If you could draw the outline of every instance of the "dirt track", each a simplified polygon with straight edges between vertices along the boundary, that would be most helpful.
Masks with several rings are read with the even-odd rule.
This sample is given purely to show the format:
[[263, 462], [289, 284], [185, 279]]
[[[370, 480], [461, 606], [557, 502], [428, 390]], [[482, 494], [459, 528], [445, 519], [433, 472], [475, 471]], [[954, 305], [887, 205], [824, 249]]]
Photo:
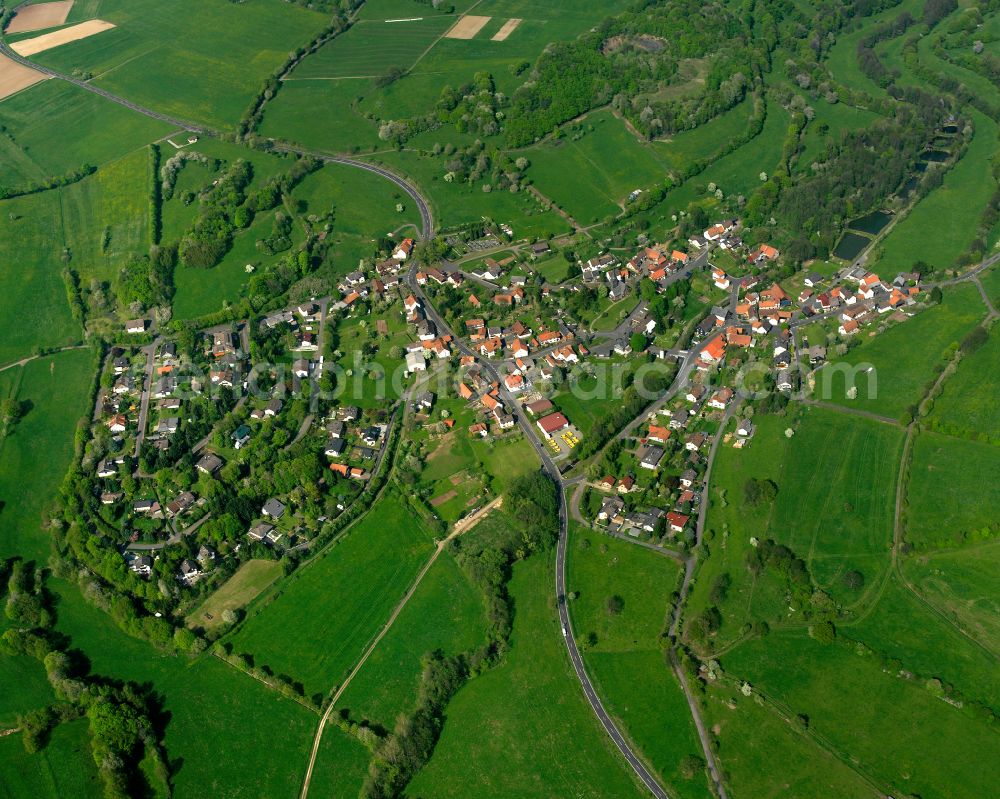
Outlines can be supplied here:
[[0, 100], [12, 95], [49, 77], [30, 68], [17, 63], [0, 54]]
[[57, 0], [53, 2], [41, 3], [25, 7], [14, 16], [7, 28], [7, 33], [20, 33], [46, 29], [64, 24], [75, 0]]
[[13, 51], [24, 57], [32, 56], [67, 43], [83, 39], [104, 31], [114, 28], [115, 24], [99, 20], [90, 20], [85, 22], [36, 37], [13, 43], [9, 46]]

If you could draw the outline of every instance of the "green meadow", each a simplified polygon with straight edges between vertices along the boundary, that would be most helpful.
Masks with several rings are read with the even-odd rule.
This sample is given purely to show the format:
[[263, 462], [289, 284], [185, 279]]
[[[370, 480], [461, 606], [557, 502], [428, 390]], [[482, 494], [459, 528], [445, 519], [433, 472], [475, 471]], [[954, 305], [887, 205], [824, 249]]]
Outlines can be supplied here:
[[954, 438], [931, 432], [921, 432], [914, 443], [908, 483], [907, 505], [905, 514], [907, 539], [918, 551], [946, 547], [996, 536], [997, 510], [1000, 499], [1000, 484], [987, 476], [997, 474], [1000, 467], [1000, 446]]
[[[99, 5], [90, 4], [93, 14], [116, 25], [114, 29], [35, 55], [37, 62], [67, 72], [84, 69], [94, 75], [94, 84], [174, 117], [233, 130], [265, 78], [284, 62], [290, 50], [306, 43], [329, 22], [327, 15], [297, 5], [261, 0], [232, 3], [225, 0], [176, 0], [167, 4], [153, 0], [102, 0]], [[164, 33], [168, 33], [171, 46], [165, 47]]]
[[[818, 371], [814, 397], [893, 418], [900, 416], [912, 405], [919, 402], [936, 377], [936, 368], [944, 363], [951, 351], [986, 314], [978, 289], [968, 284], [945, 289], [943, 303], [922, 309], [913, 318], [896, 325], [872, 338], [864, 338], [841, 359]], [[851, 400], [846, 394], [853, 383], [857, 388], [857, 397]], [[864, 371], [873, 366], [874, 372]]]
[[594, 223], [604, 216], [618, 213], [629, 193], [661, 182], [667, 171], [667, 165], [653, 145], [638, 140], [621, 119], [609, 111], [601, 111], [590, 115], [564, 132], [562, 137], [548, 140], [522, 152], [532, 162], [527, 173], [537, 188], [582, 224]]
[[[680, 764], [687, 755], [703, 756], [685, 698], [669, 665], [663, 637], [671, 607], [671, 595], [677, 585], [681, 570], [676, 562], [658, 553], [575, 526], [569, 542], [567, 590], [577, 598], [570, 600], [574, 631], [579, 640], [586, 641], [591, 632], [596, 635], [596, 644], [585, 647], [584, 661], [607, 708], [620, 722], [624, 731], [667, 785], [671, 795], [696, 798], [708, 795], [707, 777], [703, 771], [687, 779], [680, 773]], [[617, 596], [623, 601], [621, 612], [609, 612], [608, 601]]]
[[876, 777], [889, 793], [969, 799], [995, 794], [1000, 786], [995, 771], [981, 766], [1000, 757], [1000, 741], [985, 723], [942, 701], [922, 684], [883, 671], [876, 657], [857, 655], [846, 644], [823, 645], [800, 633], [774, 633], [735, 648], [722, 659], [722, 666], [731, 677], [749, 681], [754, 688], [792, 714], [806, 714], [810, 730], [836, 752], [848, 753], [859, 769]]
[[927, 602], [951, 620], [966, 634], [996, 652], [1000, 646], [1000, 573], [1000, 541], [992, 540], [978, 544], [968, 545], [957, 549], [921, 554], [907, 560], [903, 570], [907, 579]]
[[286, 674], [303, 683], [307, 695], [325, 695], [340, 682], [388, 618], [431, 553], [432, 535], [396, 494], [386, 494], [342, 540], [280, 585], [272, 599], [257, 608], [229, 640], [234, 652], [251, 655], [256, 666], [268, 666], [275, 674]]
[[50, 176], [60, 176], [87, 164], [99, 167], [170, 133], [173, 129], [163, 123], [134, 112], [74, 85], [57, 80], [43, 82], [0, 103], [0, 185], [13, 189], [33, 184]]
[[944, 175], [944, 183], [922, 199], [889, 233], [882, 244], [883, 255], [873, 267], [890, 275], [913, 268], [916, 261], [923, 261], [939, 268], [951, 267], [975, 236], [974, 226], [967, 223], [972, 219], [978, 219], [994, 191], [996, 184], [988, 170], [984, 168], [998, 148], [997, 123], [974, 109], [971, 113], [976, 130], [969, 148], [959, 161]]
[[515, 565], [509, 591], [516, 608], [510, 650], [501, 664], [465, 685], [448, 704], [444, 729], [429, 763], [419, 772], [407, 789], [410, 796], [463, 797], [474, 795], [481, 798], [518, 796], [526, 799], [558, 796], [589, 797], [638, 797], [644, 795], [585, 700], [568, 661], [556, 613], [552, 586], [553, 554], [536, 556]]
[[994, 326], [987, 341], [979, 350], [963, 358], [956, 372], [945, 381], [941, 394], [935, 401], [929, 418], [934, 429], [978, 440], [1000, 442], [1000, 407], [996, 402], [996, 368], [1000, 361], [1000, 333]]
[[346, 79], [373, 78], [387, 74], [391, 69], [408, 70], [427, 49], [454, 24], [455, 18], [442, 15], [425, 15], [397, 22], [387, 22], [372, 20], [360, 20], [348, 30], [322, 46], [318, 51], [302, 61], [289, 77], [291, 81], [306, 79]]
[[[706, 723], [710, 724], [719, 747], [719, 755], [728, 788], [734, 796], [761, 797], [814, 797], [818, 799], [882, 799], [883, 794], [874, 788], [847, 763], [817, 744], [772, 710], [725, 687], [710, 686], [705, 712]], [[774, 763], [780, 763], [780, 770], [773, 769]]]
[[[249, 799], [264, 796], [290, 795], [299, 790], [305, 754], [318, 722], [318, 714], [276, 692], [208, 653], [195, 660], [160, 652], [120, 631], [106, 613], [85, 602], [75, 584], [50, 580], [57, 597], [57, 630], [70, 638], [70, 647], [85, 652], [92, 674], [151, 685], [164, 704], [165, 746], [172, 764], [172, 784], [178, 796], [205, 795]], [[224, 743], [226, 757], [219, 756]]]
[[481, 592], [468, 579], [450, 555], [445, 553], [438, 558], [390, 630], [378, 645], [339, 701], [338, 706], [349, 710], [353, 720], [364, 719], [388, 729], [392, 728], [398, 715], [410, 711], [416, 702], [422, 666], [420, 661], [424, 655], [439, 650], [451, 655], [467, 652], [485, 643], [486, 618]]
[[0, 444], [0, 548], [0, 559], [17, 555], [42, 564], [47, 562], [50, 549], [49, 534], [43, 527], [43, 513], [55, 496], [72, 459], [74, 434], [79, 419], [90, 416], [89, 400], [95, 366], [93, 353], [87, 348], [65, 352], [30, 362], [23, 367], [16, 396], [29, 409]]
[[421, 155], [410, 151], [380, 153], [367, 159], [375, 163], [385, 166], [415, 181], [433, 209], [436, 227], [443, 228], [479, 221], [486, 217], [498, 223], [505, 222], [513, 226], [515, 238], [547, 237], [569, 232], [570, 225], [554, 211], [543, 209], [537, 200], [526, 191], [512, 193], [505, 191], [484, 192], [481, 184], [449, 183], [444, 178], [446, 172], [444, 159]]
[[879, 118], [875, 113], [840, 102], [832, 104], [819, 100], [811, 104], [816, 114], [806, 127], [802, 141], [802, 149], [798, 156], [798, 169], [808, 171], [813, 163], [822, 158], [828, 146], [838, 142], [843, 134], [868, 127]]
[[3, 776], [0, 786], [0, 795], [5, 799], [61, 799], [68, 796], [77, 799], [100, 799], [105, 793], [92, 755], [87, 719], [79, 719], [56, 726], [45, 748], [34, 754], [28, 754], [23, 747], [21, 734], [0, 737], [0, 772]]
[[368, 772], [368, 766], [373, 754], [360, 741], [329, 722], [323, 733], [310, 784], [310, 792], [315, 791], [316, 795], [331, 799], [357, 799], [361, 787]]

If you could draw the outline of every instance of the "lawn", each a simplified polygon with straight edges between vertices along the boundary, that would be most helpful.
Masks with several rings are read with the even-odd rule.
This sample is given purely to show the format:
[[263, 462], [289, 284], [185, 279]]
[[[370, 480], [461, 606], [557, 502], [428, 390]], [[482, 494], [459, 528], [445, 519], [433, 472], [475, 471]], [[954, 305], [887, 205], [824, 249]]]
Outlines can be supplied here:
[[[652, 551], [575, 526], [569, 539], [567, 591], [579, 594], [570, 604], [575, 632], [582, 641], [593, 632], [597, 643], [584, 649], [585, 663], [607, 708], [619, 719], [623, 729], [668, 786], [669, 794], [681, 797], [704, 797], [709, 793], [704, 772], [686, 781], [677, 768], [684, 757], [703, 754], [689, 709], [667, 659], [662, 638], [680, 570], [676, 562]], [[613, 595], [623, 599], [623, 609], [618, 613], [610, 613], [607, 602]]]
[[996, 507], [1000, 507], [1000, 482], [987, 476], [1000, 473], [1000, 447], [983, 443], [953, 438], [931, 432], [921, 432], [915, 441], [910, 471], [905, 515], [907, 539], [918, 551], [953, 546], [995, 536], [997, 521]]
[[[760, 799], [777, 799], [781, 797], [808, 797], [812, 799], [882, 799], [883, 794], [873, 788], [848, 765], [810, 740], [772, 711], [723, 687], [710, 687], [705, 716], [719, 742], [719, 756], [726, 775], [726, 783], [733, 796]], [[780, 762], [779, 770], [773, 767]]]
[[276, 674], [286, 674], [303, 683], [307, 694], [325, 695], [341, 680], [385, 622], [431, 553], [431, 534], [396, 494], [388, 494], [339, 542], [282, 584], [272, 599], [258, 607], [230, 639], [234, 652], [250, 654], [258, 666], [268, 665]]
[[793, 713], [808, 715], [809, 728], [838, 750], [855, 759], [860, 768], [876, 776], [895, 795], [945, 796], [957, 799], [995, 795], [1000, 786], [995, 770], [982, 768], [982, 763], [1000, 759], [1000, 741], [987, 725], [940, 700], [920, 683], [909, 682], [883, 671], [876, 658], [856, 655], [848, 646], [819, 644], [802, 633], [773, 634], [737, 647], [721, 661], [728, 675], [745, 680]]
[[0, 772], [4, 775], [0, 785], [0, 796], [4, 799], [61, 799], [68, 796], [77, 799], [100, 799], [105, 793], [92, 755], [87, 719], [78, 719], [56, 726], [45, 748], [34, 754], [26, 754], [21, 735], [12, 735], [0, 738]]
[[[71, 649], [84, 651], [93, 674], [151, 685], [162, 699], [166, 725], [165, 742], [168, 759], [173, 767], [172, 783], [177, 796], [209, 795], [237, 799], [255, 799], [261, 796], [287, 796], [299, 791], [304, 759], [318, 720], [318, 715], [208, 654], [192, 661], [180, 656], [159, 653], [144, 642], [131, 638], [119, 630], [108, 615], [85, 602], [75, 585], [57, 579], [49, 582], [58, 599], [56, 630], [69, 636]], [[226, 757], [220, 757], [220, 746], [224, 743]]]
[[5, 532], [0, 538], [0, 559], [16, 555], [45, 565], [50, 551], [49, 534], [42, 527], [44, 511], [55, 497], [73, 456], [74, 431], [79, 420], [90, 415], [88, 400], [96, 366], [92, 351], [81, 348], [30, 362], [24, 367], [16, 397], [29, 408], [11, 432], [0, 444], [0, 527]]
[[989, 541], [980, 544], [966, 546], [959, 549], [923, 554], [908, 559], [904, 567], [906, 577], [926, 600], [977, 640], [992, 648], [995, 653], [1000, 642], [1000, 541]]
[[0, 123], [5, 129], [0, 137], [0, 185], [15, 189], [48, 177], [65, 174], [85, 164], [101, 166], [170, 133], [173, 129], [163, 123], [132, 111], [72, 84], [52, 79], [43, 82], [0, 103]]
[[[921, 400], [936, 376], [936, 368], [950, 356], [950, 347], [960, 342], [985, 314], [985, 309], [975, 286], [965, 284], [957, 287], [946, 289], [942, 304], [923, 309], [913, 318], [894, 326], [873, 338], [865, 339], [842, 359], [825, 367], [818, 373], [814, 396], [839, 404], [895, 418]], [[846, 392], [851, 384], [857, 387], [857, 399], [849, 399]], [[869, 366], [874, 368], [874, 373], [865, 371]]]
[[429, 763], [417, 775], [407, 790], [410, 796], [459, 797], [553, 797], [637, 797], [645, 795], [586, 703], [569, 665], [556, 614], [552, 586], [553, 554], [536, 556], [515, 566], [509, 589], [514, 602], [515, 613], [511, 647], [503, 663], [464, 686], [448, 705], [444, 729]]
[[255, 559], [246, 562], [221, 586], [215, 591], [196, 609], [188, 615], [187, 624], [192, 627], [202, 627], [209, 631], [223, 623], [222, 615], [225, 610], [239, 610], [245, 607], [281, 575], [282, 570], [278, 561]]
[[744, 134], [752, 113], [753, 100], [748, 99], [709, 121], [693, 129], [681, 131], [667, 139], [659, 140], [653, 143], [654, 152], [673, 169], [682, 170], [693, 162], [713, 157], [734, 138]]
[[339, 701], [338, 706], [349, 709], [352, 720], [366, 719], [387, 729], [392, 728], [398, 715], [410, 711], [416, 702], [424, 655], [437, 650], [452, 655], [468, 652], [485, 643], [486, 618], [482, 593], [471, 583], [450, 555], [446, 553], [439, 557], [391, 629], [378, 645]]
[[945, 381], [941, 395], [935, 401], [929, 422], [939, 431], [995, 443], [1000, 442], [1000, 405], [995, 404], [998, 382], [996, 370], [1000, 360], [1000, 333], [994, 327], [987, 341], [979, 350], [963, 358], [956, 372]]
[[54, 701], [55, 697], [45, 673], [44, 666], [32, 657], [27, 655], [10, 655], [3, 653], [0, 657], [0, 684], [7, 686], [16, 686], [16, 690], [6, 690], [0, 693], [0, 729], [8, 729], [17, 726], [17, 715], [46, 705]]
[[[404, 347], [412, 339], [397, 305], [381, 317], [387, 322], [388, 336], [379, 335], [370, 315], [364, 314], [340, 317], [337, 321], [334, 351], [342, 354], [335, 364], [336, 387], [337, 395], [341, 402], [354, 404], [366, 408], [384, 407], [386, 400], [399, 398], [403, 384], [404, 361], [391, 358], [390, 352], [395, 347]], [[365, 347], [377, 347], [373, 355], [366, 354]]]
[[[329, 16], [294, 4], [252, 0], [236, 4], [221, 0], [179, 0], [166, 4], [153, 0], [101, 0], [99, 16], [117, 27], [83, 40], [58, 47], [34, 57], [38, 62], [65, 72], [84, 70], [93, 73], [96, 85], [167, 114], [232, 131], [265, 78], [284, 62], [291, 50], [306, 43], [328, 23]], [[164, 34], [168, 32], [170, 46], [165, 46]]]
[[873, 268], [890, 275], [913, 268], [914, 262], [923, 261], [939, 269], [951, 266], [975, 237], [974, 225], [969, 224], [970, 219], [978, 219], [996, 188], [996, 183], [986, 166], [997, 151], [997, 124], [978, 111], [971, 110], [975, 133], [969, 148], [960, 160], [944, 175], [944, 183], [922, 199], [889, 233], [882, 243], [883, 255]]

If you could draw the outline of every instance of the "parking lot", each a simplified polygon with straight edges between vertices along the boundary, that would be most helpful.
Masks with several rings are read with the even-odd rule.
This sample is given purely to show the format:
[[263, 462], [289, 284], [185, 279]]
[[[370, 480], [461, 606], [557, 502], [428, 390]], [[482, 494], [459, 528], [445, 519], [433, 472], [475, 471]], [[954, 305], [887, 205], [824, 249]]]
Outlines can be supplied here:
[[572, 426], [564, 430], [556, 433], [549, 439], [544, 442], [546, 446], [552, 454], [553, 459], [557, 459], [569, 457], [574, 449], [578, 446], [581, 440], [581, 435], [578, 429]]

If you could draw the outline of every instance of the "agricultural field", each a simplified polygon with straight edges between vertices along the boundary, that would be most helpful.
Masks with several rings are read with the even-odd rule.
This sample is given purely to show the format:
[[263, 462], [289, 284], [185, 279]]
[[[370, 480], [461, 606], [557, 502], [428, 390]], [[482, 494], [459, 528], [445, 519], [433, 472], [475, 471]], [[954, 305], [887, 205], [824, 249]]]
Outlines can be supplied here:
[[229, 640], [235, 653], [247, 653], [258, 666], [266, 665], [277, 674], [287, 674], [304, 685], [306, 695], [324, 695], [341, 680], [371, 639], [377, 634], [431, 553], [432, 536], [399, 496], [391, 493], [383, 496], [367, 515], [350, 530], [346, 537], [281, 585], [272, 598], [258, 607]]
[[987, 475], [996, 474], [1000, 464], [1000, 448], [993, 445], [949, 437], [931, 432], [921, 432], [914, 443], [913, 456], [909, 477], [906, 516], [907, 540], [919, 551], [971, 543], [996, 535], [997, 514], [995, 510], [1000, 499], [1000, 487], [995, 480], [983, 479]]
[[966, 153], [944, 176], [944, 183], [922, 199], [889, 233], [881, 244], [883, 255], [873, 267], [889, 275], [912, 269], [917, 261], [923, 261], [939, 269], [952, 266], [974, 237], [975, 232], [968, 220], [978, 219], [994, 191], [996, 184], [989, 171], [983, 169], [983, 164], [988, 163], [998, 147], [996, 123], [978, 111], [971, 111], [976, 132]]
[[49, 534], [42, 526], [42, 514], [55, 496], [73, 455], [74, 431], [79, 420], [90, 415], [89, 400], [95, 366], [94, 353], [88, 349], [78, 349], [31, 361], [21, 368], [16, 397], [29, 408], [0, 445], [0, 526], [6, 531], [0, 538], [0, 559], [18, 555], [42, 564], [47, 562], [50, 549]]
[[956, 373], [947, 378], [930, 414], [930, 423], [935, 430], [977, 440], [995, 442], [1000, 441], [1000, 407], [995, 403], [996, 389], [995, 367], [1000, 361], [1000, 336], [994, 328], [986, 342], [979, 350], [962, 358]]
[[[552, 555], [538, 555], [516, 565], [509, 588], [516, 609], [510, 649], [503, 663], [466, 684], [448, 704], [445, 726], [430, 761], [407, 788], [411, 796], [460, 797], [550, 797], [554, 793], [579, 797], [638, 797], [644, 795], [590, 710], [570, 669], [559, 627], [550, 585], [553, 566]], [[483, 734], [483, 718], [490, 719], [488, 736]]]
[[[300, 788], [301, 771], [289, 768], [309, 746], [319, 715], [267, 687], [208, 653], [195, 660], [174, 654], [164, 654], [120, 631], [107, 614], [86, 602], [75, 585], [55, 579], [50, 583], [58, 598], [56, 630], [70, 637], [71, 648], [86, 652], [92, 674], [153, 685], [157, 694], [162, 697], [165, 715], [165, 746], [176, 769], [172, 775], [173, 789], [181, 795], [194, 795], [207, 790], [216, 796], [249, 799], [263, 795], [290, 795]], [[228, 758], [218, 758], [220, 741], [224, 741]], [[205, 702], [210, 700], [213, 712], [205, 713]], [[268, 746], [260, 746], [260, 740], [268, 740]], [[255, 764], [251, 772], [245, 764]]]
[[226, 610], [238, 611], [244, 608], [271, 585], [282, 574], [280, 564], [271, 560], [258, 559], [246, 562], [221, 586], [215, 591], [197, 608], [190, 613], [187, 620], [189, 626], [211, 630], [223, 624], [222, 615]]
[[78, 719], [56, 726], [46, 747], [35, 754], [28, 754], [23, 747], [21, 735], [16, 734], [0, 738], [0, 773], [4, 774], [0, 794], [5, 799], [59, 799], [71, 796], [75, 799], [100, 799], [105, 793], [92, 755], [87, 719]]
[[393, 69], [405, 71], [411, 69], [419, 58], [454, 24], [454, 17], [430, 14], [395, 22], [367, 19], [358, 21], [349, 30], [333, 39], [301, 62], [289, 77], [289, 81], [316, 79], [330, 80], [374, 78], [388, 74]]
[[[884, 672], [875, 655], [859, 655], [843, 643], [821, 644], [801, 633], [775, 633], [740, 646], [722, 658], [722, 666], [731, 678], [747, 681], [771, 703], [790, 714], [806, 714], [810, 730], [836, 752], [849, 752], [859, 771], [870, 774], [884, 793], [950, 796], [961, 799], [993, 794], [997, 789], [997, 774], [978, 765], [1000, 756], [1000, 743], [984, 722], [942, 701], [924, 684]], [[900, 729], [908, 730], [905, 736], [895, 734]]]
[[[86, 39], [60, 46], [34, 57], [39, 63], [69, 73], [80, 70], [94, 75], [94, 84], [165, 114], [230, 130], [234, 128], [265, 78], [284, 62], [289, 51], [306, 43], [328, 23], [328, 16], [298, 5], [255, 0], [235, 4], [221, 0], [180, 0], [167, 4], [151, 0], [104, 0], [92, 11], [117, 27]], [[171, 47], [163, 47], [164, 31], [170, 31]]]
[[170, 133], [174, 130], [163, 123], [135, 113], [86, 90], [61, 81], [51, 79], [0, 103], [0, 186], [14, 189], [31, 185], [48, 177], [62, 175], [87, 164], [99, 167]]
[[[677, 797], [702, 797], [708, 794], [707, 779], [703, 770], [686, 779], [679, 771], [684, 757], [701, 755], [701, 746], [687, 710], [685, 700], [668, 662], [662, 637], [671, 607], [671, 596], [680, 576], [680, 566], [663, 555], [575, 526], [569, 542], [567, 588], [571, 595], [571, 615], [577, 637], [585, 642], [592, 632], [597, 641], [584, 650], [584, 660], [607, 707], [621, 722], [626, 733]], [[612, 613], [609, 604], [615, 596], [622, 600], [622, 609]]]
[[451, 655], [468, 652], [485, 643], [486, 621], [483, 598], [479, 589], [472, 584], [451, 556], [445, 553], [438, 558], [403, 611], [338, 702], [338, 707], [348, 709], [352, 720], [368, 720], [371, 726], [378, 725], [391, 730], [398, 715], [409, 711], [415, 703], [422, 668], [421, 659], [425, 654], [439, 650]]
[[[853, 348], [840, 361], [833, 361], [817, 373], [814, 397], [835, 403], [894, 418], [901, 416], [913, 405], [919, 402], [936, 377], [938, 367], [944, 365], [953, 349], [985, 315], [985, 308], [975, 287], [967, 284], [945, 289], [942, 304], [923, 309], [913, 318], [898, 324]], [[847, 395], [851, 381], [857, 388], [857, 397], [851, 400]], [[867, 371], [870, 365], [875, 372]]]

